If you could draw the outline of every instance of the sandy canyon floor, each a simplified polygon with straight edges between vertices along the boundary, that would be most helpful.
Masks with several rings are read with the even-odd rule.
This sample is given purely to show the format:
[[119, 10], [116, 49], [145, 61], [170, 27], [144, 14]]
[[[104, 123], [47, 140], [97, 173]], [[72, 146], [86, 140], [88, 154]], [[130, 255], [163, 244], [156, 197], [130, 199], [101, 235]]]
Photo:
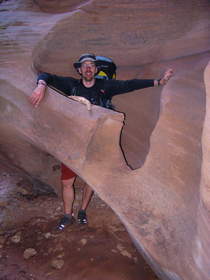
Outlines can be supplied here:
[[[155, 280], [157, 278], [135, 249], [124, 227], [110, 208], [95, 194], [93, 197], [88, 209], [89, 225], [82, 226], [75, 223], [67, 228], [64, 232], [59, 233], [54, 230], [59, 219], [62, 214], [62, 203], [60, 197], [47, 191], [42, 192], [34, 190], [26, 174], [14, 167], [11, 167], [7, 161], [1, 161], [0, 172], [0, 274], [0, 280], [42, 280], [46, 279], [55, 280], [108, 280]], [[79, 207], [79, 203], [82, 193], [81, 182], [75, 186], [76, 195], [75, 212]]]

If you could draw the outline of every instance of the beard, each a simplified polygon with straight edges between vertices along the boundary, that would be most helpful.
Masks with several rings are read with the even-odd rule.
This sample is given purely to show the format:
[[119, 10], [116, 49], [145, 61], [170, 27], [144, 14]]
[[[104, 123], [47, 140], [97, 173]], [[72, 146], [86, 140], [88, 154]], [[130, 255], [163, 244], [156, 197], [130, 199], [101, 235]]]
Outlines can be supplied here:
[[93, 80], [94, 80], [95, 76], [93, 73], [88, 74], [90, 73], [85, 73], [82, 77], [85, 81], [89, 82]]

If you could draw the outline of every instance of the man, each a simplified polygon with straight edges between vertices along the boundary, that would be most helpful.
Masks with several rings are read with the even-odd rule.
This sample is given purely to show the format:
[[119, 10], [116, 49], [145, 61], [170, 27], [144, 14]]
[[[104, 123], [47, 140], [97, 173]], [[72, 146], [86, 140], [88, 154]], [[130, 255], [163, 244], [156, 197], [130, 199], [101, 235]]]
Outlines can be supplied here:
[[[136, 79], [124, 81], [120, 80], [112, 80], [97, 79], [96, 76], [99, 70], [95, 54], [83, 54], [74, 65], [75, 68], [81, 76], [81, 79], [77, 79], [70, 77], [62, 77], [46, 73], [39, 74], [37, 85], [30, 99], [32, 104], [37, 107], [43, 99], [45, 94], [46, 86], [50, 85], [68, 95], [82, 96], [89, 100], [93, 104], [98, 105], [103, 107], [107, 107], [107, 103], [113, 96], [148, 87], [160, 86], [166, 84], [173, 74], [172, 68], [166, 71], [163, 77], [158, 80], [150, 79], [144, 80]], [[60, 230], [64, 229], [66, 225], [71, 224], [73, 220], [73, 214], [72, 207], [74, 199], [74, 195], [73, 184], [76, 174], [69, 170], [62, 164], [62, 175], [61, 177], [63, 189], [64, 216], [61, 220], [58, 226]], [[87, 223], [87, 217], [85, 212], [93, 192], [89, 186], [86, 186], [83, 196], [83, 200], [81, 209], [78, 214], [78, 223]]]

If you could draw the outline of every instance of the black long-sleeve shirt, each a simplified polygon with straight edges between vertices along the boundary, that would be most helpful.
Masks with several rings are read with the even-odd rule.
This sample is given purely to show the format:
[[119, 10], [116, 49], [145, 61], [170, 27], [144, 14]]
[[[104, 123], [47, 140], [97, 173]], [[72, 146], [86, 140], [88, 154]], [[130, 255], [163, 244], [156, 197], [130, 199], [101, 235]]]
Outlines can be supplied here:
[[101, 106], [106, 107], [107, 100], [111, 100], [112, 97], [116, 95], [125, 93], [136, 90], [154, 86], [154, 80], [148, 79], [144, 80], [140, 79], [124, 80], [105, 80], [96, 78], [96, 82], [92, 87], [88, 88], [83, 85], [82, 80], [77, 79], [70, 77], [63, 77], [46, 73], [42, 73], [38, 76], [38, 80], [44, 80], [48, 85], [53, 87], [63, 92], [67, 95], [73, 95], [85, 97], [87, 99], [93, 104]]

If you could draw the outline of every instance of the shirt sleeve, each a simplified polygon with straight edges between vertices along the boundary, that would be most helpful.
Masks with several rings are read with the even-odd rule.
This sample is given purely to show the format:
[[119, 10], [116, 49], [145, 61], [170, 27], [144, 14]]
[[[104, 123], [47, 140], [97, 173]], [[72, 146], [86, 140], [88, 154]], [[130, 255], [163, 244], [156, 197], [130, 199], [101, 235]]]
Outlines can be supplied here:
[[68, 95], [71, 95], [71, 92], [74, 86], [76, 79], [69, 77], [63, 77], [52, 74], [46, 73], [42, 73], [38, 75], [37, 82], [37, 84], [39, 80], [43, 80], [48, 84], [46, 85], [51, 86], [58, 90], [63, 92]]
[[136, 90], [154, 86], [154, 80], [152, 79], [143, 79], [145, 80], [139, 79], [134, 79], [130, 80], [111, 80], [107, 81], [106, 85], [105, 85], [108, 96], [111, 97], [115, 95], [126, 93]]

